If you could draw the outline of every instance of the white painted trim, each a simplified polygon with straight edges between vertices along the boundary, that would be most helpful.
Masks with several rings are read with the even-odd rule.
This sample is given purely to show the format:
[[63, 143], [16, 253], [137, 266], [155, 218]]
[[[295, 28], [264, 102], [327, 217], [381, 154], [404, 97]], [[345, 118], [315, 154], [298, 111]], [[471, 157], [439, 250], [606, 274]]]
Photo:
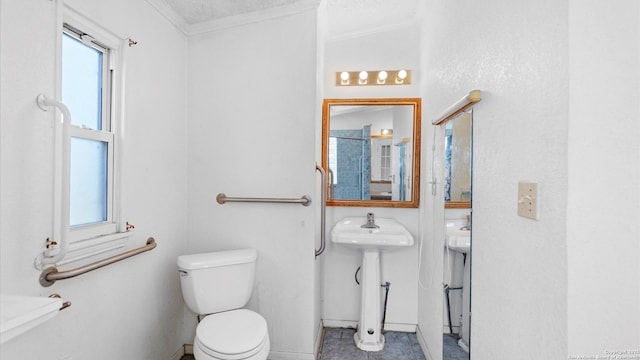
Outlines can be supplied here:
[[321, 0], [302, 0], [289, 5], [265, 9], [248, 13], [216, 19], [200, 23], [192, 24], [188, 23], [163, 0], [146, 0], [151, 6], [187, 36], [218, 31], [235, 27], [269, 20], [301, 13], [318, 8]]
[[319, 324], [319, 326], [317, 334], [315, 341], [314, 352], [314, 358], [317, 358], [322, 346], [323, 340], [323, 330], [324, 326], [323, 321], [324, 320], [320, 319]]
[[324, 327], [337, 328], [357, 328], [358, 321], [344, 320], [333, 320], [323, 319], [322, 321], [324, 325]]
[[[385, 323], [384, 328], [385, 331], [389, 331], [406, 332], [412, 333], [416, 332], [417, 326], [416, 324], [394, 323]], [[357, 328], [358, 321], [346, 320], [330, 320], [324, 319], [322, 320], [324, 327], [337, 328]]]
[[189, 33], [189, 24], [177, 13], [163, 0], [146, 0], [150, 5], [170, 22], [186, 35], [190, 34]]
[[[129, 232], [127, 233], [116, 233], [73, 242], [69, 244], [69, 248], [67, 254], [64, 259], [56, 263], [56, 266], [64, 265], [91, 258], [95, 256], [106, 254], [110, 252], [127, 246], [128, 240], [133, 233]], [[106, 259], [106, 255], [102, 256]]]
[[302, 353], [286, 352], [270, 351], [268, 358], [270, 360], [315, 360], [314, 354], [310, 353]]
[[384, 331], [406, 332], [411, 333], [415, 333], [418, 325], [414, 324], [392, 323], [385, 323], [384, 327]]
[[426, 358], [426, 360], [435, 360], [435, 359], [430, 352], [423, 334], [419, 326], [417, 326], [416, 333], [417, 339], [422, 351]]
[[249, 24], [256, 23], [297, 14], [318, 8], [320, 0], [302, 0], [289, 5], [265, 9], [248, 13], [217, 19], [201, 23], [189, 25], [188, 35], [193, 35], [218, 31]]
[[180, 360], [185, 353], [184, 348], [184, 346], [182, 346], [171, 356], [170, 360]]

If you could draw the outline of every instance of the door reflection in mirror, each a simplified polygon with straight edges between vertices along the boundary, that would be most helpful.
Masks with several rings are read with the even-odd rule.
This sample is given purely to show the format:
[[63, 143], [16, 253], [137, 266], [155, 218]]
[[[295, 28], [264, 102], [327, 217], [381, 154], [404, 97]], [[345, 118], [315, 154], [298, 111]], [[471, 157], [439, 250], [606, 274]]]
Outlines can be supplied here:
[[471, 199], [471, 167], [472, 115], [472, 110], [469, 109], [446, 123], [445, 132], [445, 179], [444, 190], [445, 204], [449, 207], [469, 208]]

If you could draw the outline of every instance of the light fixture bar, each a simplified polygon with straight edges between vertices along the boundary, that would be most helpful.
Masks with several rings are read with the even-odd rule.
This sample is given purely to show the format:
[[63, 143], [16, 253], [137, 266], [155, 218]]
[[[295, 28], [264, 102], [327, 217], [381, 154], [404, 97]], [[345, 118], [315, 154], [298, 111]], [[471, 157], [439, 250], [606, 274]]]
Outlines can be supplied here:
[[469, 94], [459, 100], [443, 111], [441, 115], [436, 118], [432, 123], [434, 125], [440, 125], [446, 122], [470, 107], [481, 100], [481, 90], [471, 90]]
[[340, 71], [335, 73], [336, 86], [361, 86], [374, 85], [378, 86], [383, 85], [407, 85], [411, 83], [411, 71], [409, 70], [399, 69], [401, 70], [387, 70], [365, 71]]

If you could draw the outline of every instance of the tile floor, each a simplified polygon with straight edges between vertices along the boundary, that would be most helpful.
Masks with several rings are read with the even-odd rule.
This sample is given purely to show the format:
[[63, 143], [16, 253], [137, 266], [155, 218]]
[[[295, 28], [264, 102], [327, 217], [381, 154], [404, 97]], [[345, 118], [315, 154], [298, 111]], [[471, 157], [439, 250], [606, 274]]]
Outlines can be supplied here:
[[[318, 356], [318, 360], [425, 360], [425, 358], [419, 344], [415, 333], [395, 332], [389, 331], [385, 332], [385, 346], [382, 351], [374, 352], [368, 352], [358, 349], [354, 343], [353, 338], [356, 329], [340, 328], [325, 328], [323, 343]], [[194, 360], [193, 355], [184, 355], [181, 360]], [[453, 359], [458, 360], [458, 358], [450, 358]]]
[[363, 351], [357, 348], [352, 339], [356, 329], [338, 328], [325, 328], [324, 337], [318, 360], [426, 360], [422, 352], [415, 333], [394, 332], [388, 331], [384, 333], [385, 339], [385, 345], [383, 351], [371, 352]]
[[443, 334], [443, 360], [469, 360], [469, 354], [465, 352], [462, 348], [458, 346], [458, 337], [447, 334]]

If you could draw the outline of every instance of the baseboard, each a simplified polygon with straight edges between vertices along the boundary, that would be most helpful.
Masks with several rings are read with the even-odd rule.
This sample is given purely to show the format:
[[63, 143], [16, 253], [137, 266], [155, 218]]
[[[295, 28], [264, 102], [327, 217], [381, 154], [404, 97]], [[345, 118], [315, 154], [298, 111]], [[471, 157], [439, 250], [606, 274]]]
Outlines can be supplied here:
[[182, 346], [171, 356], [170, 360], [180, 360], [185, 353], [184, 350], [184, 346]]
[[319, 327], [318, 329], [314, 347], [314, 359], [317, 359], [321, 351], [324, 338], [324, 324], [322, 318], [319, 322]]
[[314, 354], [310, 353], [301, 353], [283, 352], [271, 351], [268, 356], [268, 360], [315, 360]]
[[426, 360], [433, 360], [435, 359], [430, 352], [428, 347], [427, 347], [425, 339], [423, 334], [419, 326], [418, 326], [416, 330], [417, 339], [422, 350], [424, 355], [425, 355]]
[[[417, 326], [416, 324], [390, 323], [385, 323], [384, 330], [387, 331], [408, 332], [412, 333], [416, 332]], [[358, 321], [341, 320], [329, 320], [323, 319], [322, 321], [325, 327], [338, 328], [357, 328]]]
[[193, 345], [189, 344], [185, 344], [177, 350], [171, 357], [170, 360], [180, 360], [184, 355], [189, 354], [193, 354]]
[[340, 320], [330, 320], [324, 319], [322, 320], [324, 327], [337, 328], [357, 328], [358, 321]]
[[193, 348], [193, 344], [185, 344], [184, 347], [184, 353], [185, 355], [188, 354], [192, 355], [194, 353]]
[[416, 332], [417, 326], [414, 324], [389, 323], [388, 324], [387, 322], [384, 326], [384, 330], [387, 331], [405, 332], [414, 333]]

